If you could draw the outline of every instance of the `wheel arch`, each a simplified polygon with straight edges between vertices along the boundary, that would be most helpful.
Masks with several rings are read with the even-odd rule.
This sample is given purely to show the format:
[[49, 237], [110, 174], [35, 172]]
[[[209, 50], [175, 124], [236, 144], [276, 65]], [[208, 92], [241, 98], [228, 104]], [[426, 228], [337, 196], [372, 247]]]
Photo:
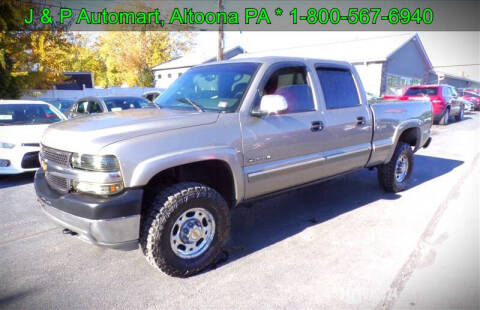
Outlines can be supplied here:
[[414, 152], [420, 148], [422, 140], [421, 121], [417, 120], [411, 120], [404, 123], [399, 126], [395, 132], [394, 138], [394, 142], [392, 145], [392, 147], [385, 160], [385, 163], [389, 162], [391, 159], [399, 142], [403, 142], [407, 143], [414, 148]]
[[180, 182], [197, 182], [210, 186], [219, 192], [231, 207], [235, 206], [243, 197], [244, 186], [241, 167], [235, 154], [231, 151], [219, 150], [217, 150], [206, 153], [192, 153], [180, 155], [175, 155], [153, 159], [139, 164], [133, 173], [131, 178], [130, 187], [144, 187], [145, 191], [144, 196], [145, 200], [151, 199], [152, 192], [173, 184]]

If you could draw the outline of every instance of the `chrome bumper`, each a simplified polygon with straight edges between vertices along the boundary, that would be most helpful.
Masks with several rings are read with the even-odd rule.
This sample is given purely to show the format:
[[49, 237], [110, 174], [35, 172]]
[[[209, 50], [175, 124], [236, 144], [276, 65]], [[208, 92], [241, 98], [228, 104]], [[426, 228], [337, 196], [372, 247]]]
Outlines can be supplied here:
[[134, 250], [138, 248], [138, 243], [140, 224], [140, 215], [135, 215], [117, 218], [97, 220], [92, 220], [80, 217], [67, 213], [45, 204], [39, 199], [41, 207], [45, 214], [62, 227], [66, 228], [78, 234], [79, 239], [95, 245], [122, 250]]

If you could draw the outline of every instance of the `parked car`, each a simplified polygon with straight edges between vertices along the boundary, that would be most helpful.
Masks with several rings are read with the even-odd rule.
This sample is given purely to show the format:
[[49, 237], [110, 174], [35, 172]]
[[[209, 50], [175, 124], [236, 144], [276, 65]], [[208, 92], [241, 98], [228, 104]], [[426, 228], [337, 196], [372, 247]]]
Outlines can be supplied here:
[[471, 102], [472, 103], [473, 103], [475, 111], [476, 110], [480, 110], [480, 94], [477, 93], [473, 91], [464, 90], [460, 90], [459, 93], [462, 98]]
[[409, 86], [404, 93], [399, 99], [402, 100], [429, 100], [431, 103], [433, 108], [434, 122], [438, 123], [442, 125], [447, 125], [451, 116], [454, 116], [456, 121], [462, 120], [464, 115], [464, 106], [463, 101], [459, 99], [458, 95], [454, 87], [447, 85], [417, 85], [415, 86]]
[[67, 112], [67, 118], [73, 118], [93, 114], [111, 112], [116, 112], [124, 110], [132, 109], [155, 108], [157, 107], [146, 99], [141, 97], [127, 96], [113, 96], [93, 97], [91, 96], [78, 99]]
[[464, 109], [465, 113], [471, 113], [475, 110], [475, 106], [474, 105], [471, 101], [467, 100], [462, 97], [459, 97], [459, 99], [464, 105]]
[[160, 90], [146, 92], [141, 96], [143, 97], [150, 101], [150, 102], [154, 102], [157, 97], [162, 94], [164, 90], [162, 89], [163, 90], [158, 89]]
[[53, 123], [66, 119], [64, 115], [53, 106], [45, 102], [39, 101], [15, 100], [0, 100], [0, 174], [18, 174], [24, 172], [37, 170], [39, 166], [38, 155], [41, 137], [48, 126]]
[[239, 205], [364, 168], [376, 168], [381, 186], [388, 192], [397, 192], [406, 189], [413, 172], [413, 152], [429, 145], [432, 122], [432, 105], [427, 101], [397, 102], [369, 104], [360, 79], [353, 65], [344, 62], [282, 57], [266, 57], [232, 60], [193, 67], [176, 80], [156, 101], [161, 108], [150, 113], [134, 110], [102, 115], [92, 118], [80, 118], [51, 126], [44, 135], [41, 154], [42, 167], [35, 176], [35, 189], [45, 213], [69, 232], [95, 245], [125, 249], [137, 249], [139, 244], [148, 261], [171, 276], [185, 277], [197, 273], [213, 263], [228, 240], [230, 225], [230, 209]]
[[66, 114], [76, 100], [71, 99], [57, 98], [46, 98], [44, 99], [39, 99], [42, 101], [50, 103], [63, 113]]

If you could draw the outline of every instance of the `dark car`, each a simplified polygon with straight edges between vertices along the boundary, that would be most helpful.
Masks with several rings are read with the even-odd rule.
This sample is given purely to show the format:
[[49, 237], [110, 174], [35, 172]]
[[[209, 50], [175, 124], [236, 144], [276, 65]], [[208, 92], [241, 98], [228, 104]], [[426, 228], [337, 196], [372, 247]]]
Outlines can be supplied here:
[[63, 113], [66, 114], [71, 107], [75, 101], [76, 100], [71, 99], [55, 98], [47, 98], [45, 99], [39, 99], [42, 101], [50, 103]]
[[78, 99], [72, 106], [66, 114], [67, 118], [72, 118], [97, 113], [115, 112], [130, 109], [153, 108], [157, 108], [156, 106], [146, 99], [141, 97], [127, 96], [105, 96], [101, 97], [86, 97]]

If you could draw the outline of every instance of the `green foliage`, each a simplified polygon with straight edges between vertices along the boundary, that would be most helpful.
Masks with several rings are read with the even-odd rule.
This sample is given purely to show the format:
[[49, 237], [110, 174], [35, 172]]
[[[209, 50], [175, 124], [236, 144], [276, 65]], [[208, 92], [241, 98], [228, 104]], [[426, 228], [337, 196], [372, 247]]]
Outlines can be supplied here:
[[1, 0], [0, 5], [0, 82], [1, 87], [0, 94], [0, 98], [18, 98], [24, 92], [29, 89], [41, 89], [50, 88], [53, 84], [63, 81], [65, 77], [60, 69], [62, 61], [62, 56], [70, 44], [70, 36], [61, 29], [55, 29], [50, 27], [44, 31], [38, 31], [38, 29], [31, 29], [23, 27], [23, 18], [27, 16], [28, 8], [22, 2], [13, 0]]
[[66, 31], [49, 25], [43, 30], [24, 28], [23, 19], [28, 16], [28, 7], [23, 2], [15, 0], [0, 0], [0, 98], [18, 98], [26, 91], [36, 89], [49, 89], [54, 85], [60, 83], [66, 79], [62, 72], [92, 72], [94, 76], [94, 82], [96, 86], [104, 87], [113, 86], [152, 86], [153, 80], [152, 67], [188, 50], [191, 45], [191, 32], [145, 31], [108, 31], [84, 34]]

